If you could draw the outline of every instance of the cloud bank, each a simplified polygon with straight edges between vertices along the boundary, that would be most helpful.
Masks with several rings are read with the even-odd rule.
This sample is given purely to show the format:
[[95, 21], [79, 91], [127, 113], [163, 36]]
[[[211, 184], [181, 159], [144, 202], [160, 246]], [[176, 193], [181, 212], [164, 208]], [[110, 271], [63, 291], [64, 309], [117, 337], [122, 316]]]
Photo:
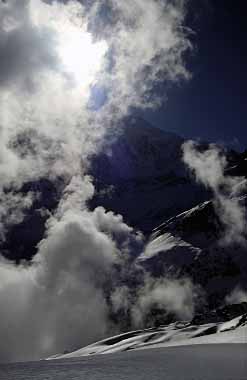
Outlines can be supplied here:
[[[57, 212], [48, 220], [47, 225], [46, 237], [39, 243], [39, 251], [30, 265], [26, 264], [15, 266], [2, 258], [0, 265], [0, 317], [1, 321], [0, 336], [0, 357], [2, 361], [11, 360], [39, 359], [52, 353], [73, 349], [98, 339], [111, 331], [111, 327], [105, 289], [114, 279], [114, 266], [120, 263], [121, 255], [126, 255], [133, 240], [138, 246], [142, 244], [141, 237], [123, 222], [121, 217], [105, 212], [101, 207], [92, 212], [88, 212], [82, 199], [93, 194], [93, 187], [88, 179], [84, 178], [83, 183], [79, 178], [66, 188], [64, 197], [60, 202]], [[79, 197], [78, 186], [82, 189], [82, 193]]]
[[[119, 0], [84, 2], [72, 1], [10, 0], [0, 4], [0, 188], [1, 236], [3, 240], [7, 223], [19, 223], [27, 207], [31, 207], [32, 201], [38, 194], [23, 195], [21, 190], [24, 183], [46, 178], [52, 181], [57, 178], [63, 179], [64, 188], [58, 207], [47, 220], [46, 234], [38, 246], [38, 252], [31, 263], [23, 263], [17, 266], [0, 256], [0, 361], [35, 359], [86, 344], [111, 332], [107, 294], [113, 285], [116, 271], [125, 264], [125, 258], [133, 248], [140, 250], [143, 243], [142, 236], [125, 224], [121, 217], [99, 208], [91, 212], [87, 209], [87, 202], [95, 190], [86, 173], [91, 154], [99, 150], [106, 132], [111, 128], [134, 107], [156, 107], [162, 99], [154, 96], [153, 90], [158, 83], [166, 81], [173, 82], [190, 77], [183, 62], [183, 54], [191, 46], [182, 27], [185, 12], [184, 1], [127, 0], [123, 2]], [[90, 106], [93, 90], [98, 89], [105, 94], [103, 102], [97, 110]], [[152, 286], [150, 292], [158, 293]], [[16, 212], [12, 212], [14, 204]]]

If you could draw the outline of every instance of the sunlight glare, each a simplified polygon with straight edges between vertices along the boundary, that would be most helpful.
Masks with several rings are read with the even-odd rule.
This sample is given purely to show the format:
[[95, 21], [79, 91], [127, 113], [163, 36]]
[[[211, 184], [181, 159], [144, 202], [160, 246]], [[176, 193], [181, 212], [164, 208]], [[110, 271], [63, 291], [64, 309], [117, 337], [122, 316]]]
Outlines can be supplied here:
[[104, 57], [107, 50], [107, 45], [105, 41], [100, 41], [94, 42], [92, 36], [89, 32], [81, 30], [78, 28], [73, 28], [75, 29], [66, 31], [63, 35], [59, 49], [59, 53], [65, 72], [72, 75], [76, 82], [79, 86], [88, 87], [96, 80], [96, 77], [102, 67]]

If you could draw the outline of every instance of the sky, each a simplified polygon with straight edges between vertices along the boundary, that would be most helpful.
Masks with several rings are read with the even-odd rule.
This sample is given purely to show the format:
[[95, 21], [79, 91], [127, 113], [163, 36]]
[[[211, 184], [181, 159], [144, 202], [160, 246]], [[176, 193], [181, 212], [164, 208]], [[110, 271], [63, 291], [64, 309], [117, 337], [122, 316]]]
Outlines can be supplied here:
[[226, 144], [237, 150], [244, 150], [247, 146], [247, 109], [246, 105], [247, 91], [247, 74], [246, 70], [247, 62], [247, 28], [246, 17], [247, 5], [245, 0], [195, 0], [191, 0], [187, 9], [186, 26], [191, 30], [190, 39], [193, 45], [192, 51], [188, 53], [188, 57], [186, 61], [187, 67], [191, 74], [191, 79], [171, 88], [168, 92], [167, 102], [157, 111], [144, 113], [144, 117], [158, 127], [175, 132], [185, 137], [194, 138]]

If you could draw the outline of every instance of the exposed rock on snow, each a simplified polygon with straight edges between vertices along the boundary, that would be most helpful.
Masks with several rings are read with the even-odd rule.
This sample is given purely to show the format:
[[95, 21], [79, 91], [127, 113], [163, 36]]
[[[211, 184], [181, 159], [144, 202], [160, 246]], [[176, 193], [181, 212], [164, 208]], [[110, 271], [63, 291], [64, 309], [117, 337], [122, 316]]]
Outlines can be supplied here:
[[[72, 358], [91, 355], [102, 354], [106, 354], [134, 350], [163, 347], [199, 344], [235, 343], [247, 343], [247, 314], [243, 314], [228, 321], [222, 322], [207, 323], [199, 325], [193, 322], [177, 322], [164, 326], [142, 330], [138, 330], [118, 335], [98, 342], [70, 353], [55, 355], [48, 359], [59, 359]], [[247, 308], [247, 304], [242, 306], [243, 310]]]

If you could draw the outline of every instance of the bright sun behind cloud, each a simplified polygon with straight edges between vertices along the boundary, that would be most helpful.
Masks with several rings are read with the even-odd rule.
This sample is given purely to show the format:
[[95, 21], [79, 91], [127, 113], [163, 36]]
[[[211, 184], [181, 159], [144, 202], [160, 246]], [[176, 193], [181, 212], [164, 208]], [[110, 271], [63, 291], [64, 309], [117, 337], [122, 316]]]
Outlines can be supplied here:
[[53, 33], [57, 47], [56, 51], [59, 65], [62, 73], [72, 78], [76, 86], [87, 90], [90, 86], [96, 82], [97, 75], [102, 68], [105, 54], [109, 48], [105, 40], [95, 41], [91, 33], [87, 29], [88, 20], [85, 17], [83, 9], [79, 3], [73, 1], [69, 2], [67, 6], [59, 2], [54, 1], [51, 5], [40, 0], [30, 1], [30, 16], [33, 24], [37, 27], [42, 29], [46, 28], [49, 32]]
[[102, 67], [103, 59], [107, 50], [107, 45], [105, 41], [93, 41], [92, 35], [88, 32], [75, 27], [64, 31], [61, 35], [61, 39], [58, 50], [62, 65], [65, 72], [71, 75], [75, 80], [77, 85], [87, 87], [94, 83], [97, 75]]

